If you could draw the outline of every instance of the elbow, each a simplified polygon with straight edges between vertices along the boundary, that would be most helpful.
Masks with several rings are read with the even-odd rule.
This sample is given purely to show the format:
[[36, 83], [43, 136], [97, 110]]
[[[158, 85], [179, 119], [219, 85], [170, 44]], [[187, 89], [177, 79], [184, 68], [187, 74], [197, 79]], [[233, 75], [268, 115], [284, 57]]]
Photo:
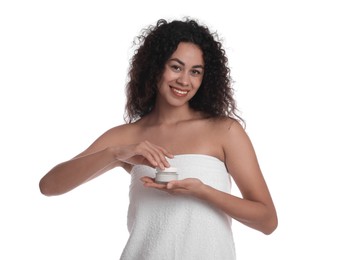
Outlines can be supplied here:
[[39, 187], [41, 194], [45, 195], [46, 196], [54, 196], [62, 194], [62, 192], [59, 192], [57, 189], [55, 184], [51, 183], [51, 181], [46, 180], [45, 176], [44, 178], [41, 179], [39, 183]]
[[265, 235], [269, 235], [271, 234], [277, 229], [278, 225], [278, 219], [276, 215], [274, 215], [274, 216], [270, 218], [270, 220], [266, 222], [266, 224], [262, 230], [261, 230]]
[[47, 183], [45, 179], [43, 178], [42, 178], [39, 183], [39, 187], [41, 194], [45, 195], [46, 196], [52, 196], [53, 194], [51, 193]]

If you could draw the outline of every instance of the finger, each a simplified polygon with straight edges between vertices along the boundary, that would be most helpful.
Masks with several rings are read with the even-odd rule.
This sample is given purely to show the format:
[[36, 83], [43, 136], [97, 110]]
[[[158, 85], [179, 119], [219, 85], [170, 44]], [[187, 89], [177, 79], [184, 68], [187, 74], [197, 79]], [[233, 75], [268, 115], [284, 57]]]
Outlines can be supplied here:
[[164, 148], [160, 146], [154, 145], [159, 149], [160, 149], [163, 154], [167, 157], [169, 158], [173, 158], [175, 156], [173, 154], [169, 152]]
[[170, 167], [170, 165], [167, 159], [168, 158], [172, 159], [173, 157], [174, 159], [174, 155], [170, 153], [165, 149], [159, 146], [156, 146], [158, 150], [162, 153], [161, 154], [160, 153], [162, 162], [165, 166], [166, 167]]
[[166, 185], [167, 184], [159, 184], [155, 182], [145, 182], [144, 185], [146, 187], [155, 188], [161, 190], [167, 190]]
[[145, 145], [147, 146], [148, 153], [149, 152], [153, 159], [154, 160], [157, 162], [157, 166], [161, 168], [161, 169], [165, 169], [165, 167], [170, 167], [170, 165], [167, 160], [166, 157], [165, 153], [165, 149], [151, 143], [147, 141], [145, 141]]
[[153, 183], [154, 182], [154, 178], [148, 177], [149, 176], [144, 176], [140, 178], [141, 181], [145, 183]]
[[[150, 145], [149, 142], [145, 141], [140, 143], [139, 143], [136, 148], [136, 154], [137, 154], [145, 158], [147, 160], [143, 162], [143, 164], [152, 166], [153, 167], [158, 167], [159, 165], [157, 158], [154, 155], [154, 151], [152, 150]], [[150, 163], [147, 163], [148, 162]]]
[[166, 151], [165, 149], [159, 146], [152, 144], [148, 142], [147, 141], [147, 145], [148, 145], [150, 150], [153, 152], [154, 158], [157, 161], [160, 168], [163, 169], [166, 167], [169, 167], [170, 165], [167, 160], [166, 157], [167, 152]]
[[140, 152], [140, 155], [144, 157], [146, 160], [143, 164], [154, 167], [159, 167], [159, 163], [157, 162], [160, 161], [155, 158], [153, 153], [151, 153], [153, 152], [148, 150], [144, 150]]
[[166, 189], [166, 185], [164, 184], [159, 184], [155, 182], [154, 178], [151, 178], [147, 176], [145, 176], [139, 179], [143, 182], [144, 182], [144, 186], [147, 187], [155, 188], [158, 189], [162, 190]]

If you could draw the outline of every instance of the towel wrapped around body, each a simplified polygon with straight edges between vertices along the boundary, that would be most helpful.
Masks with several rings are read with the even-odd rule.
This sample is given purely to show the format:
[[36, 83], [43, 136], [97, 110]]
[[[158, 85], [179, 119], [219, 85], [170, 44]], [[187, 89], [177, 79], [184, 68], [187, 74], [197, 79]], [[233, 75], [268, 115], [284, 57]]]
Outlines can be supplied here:
[[[127, 225], [130, 236], [121, 256], [120, 260], [221, 260], [232, 260], [236, 259], [231, 224], [231, 218], [220, 210], [199, 199], [185, 195], [171, 195], [166, 192], [151, 188], [145, 188], [139, 178], [144, 176], [155, 177], [155, 169], [142, 165], [133, 166], [131, 173], [130, 196], [130, 203], [128, 211]], [[178, 169], [179, 179], [192, 178], [197, 178], [207, 185], [224, 192], [230, 193], [231, 187], [231, 179], [223, 162], [213, 156], [198, 154], [182, 154], [168, 160], [170, 164]]]

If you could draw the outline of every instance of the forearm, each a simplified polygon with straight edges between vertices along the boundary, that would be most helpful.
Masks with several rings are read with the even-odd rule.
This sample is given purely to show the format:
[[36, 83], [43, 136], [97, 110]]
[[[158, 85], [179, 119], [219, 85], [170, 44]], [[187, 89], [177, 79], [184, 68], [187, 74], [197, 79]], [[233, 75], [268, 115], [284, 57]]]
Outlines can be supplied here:
[[114, 150], [109, 148], [87, 155], [75, 158], [57, 165], [48, 172], [41, 180], [39, 184], [42, 193], [47, 196], [59, 195], [67, 192], [86, 182], [107, 171], [117, 166], [121, 166], [121, 162], [115, 158]]
[[217, 190], [207, 185], [204, 185], [197, 196], [201, 199], [213, 205], [226, 213], [226, 214], [244, 224], [250, 227], [260, 231], [266, 234], [270, 234], [276, 228], [277, 222], [275, 210], [270, 208], [262, 203], [248, 200], [240, 198], [224, 192]]

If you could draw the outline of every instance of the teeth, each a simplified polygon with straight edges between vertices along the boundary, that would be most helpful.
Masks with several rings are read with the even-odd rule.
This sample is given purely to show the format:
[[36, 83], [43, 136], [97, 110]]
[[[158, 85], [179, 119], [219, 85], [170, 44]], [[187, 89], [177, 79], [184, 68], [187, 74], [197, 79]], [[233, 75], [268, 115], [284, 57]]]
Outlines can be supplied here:
[[188, 93], [188, 91], [183, 91], [173, 88], [173, 91], [179, 94], [184, 95]]

